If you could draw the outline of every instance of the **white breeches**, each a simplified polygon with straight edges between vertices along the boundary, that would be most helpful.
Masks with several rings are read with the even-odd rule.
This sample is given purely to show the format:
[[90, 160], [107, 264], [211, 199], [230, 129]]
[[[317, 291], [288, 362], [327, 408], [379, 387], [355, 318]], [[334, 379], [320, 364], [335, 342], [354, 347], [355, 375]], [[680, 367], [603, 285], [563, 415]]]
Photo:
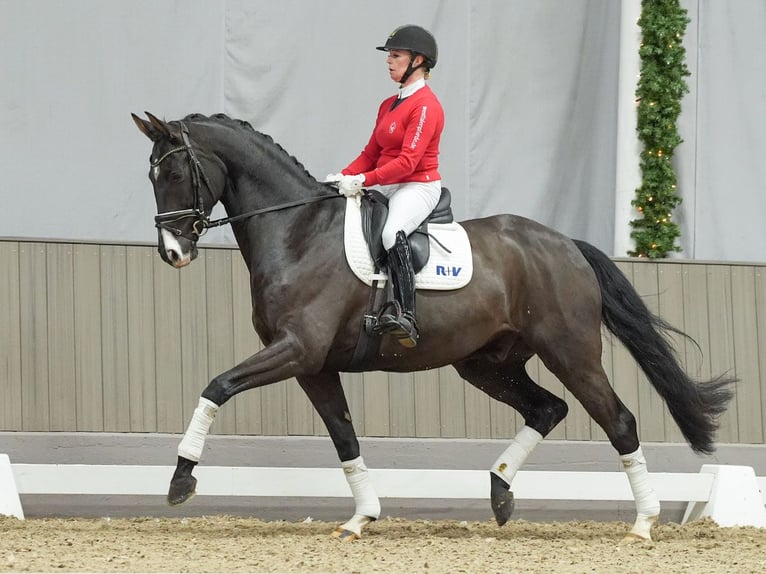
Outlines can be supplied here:
[[411, 182], [375, 187], [379, 191], [389, 199], [389, 211], [387, 220], [382, 233], [382, 241], [384, 248], [388, 251], [394, 245], [397, 232], [401, 230], [407, 235], [413, 232], [428, 216], [438, 203], [441, 193], [441, 180], [430, 182]]

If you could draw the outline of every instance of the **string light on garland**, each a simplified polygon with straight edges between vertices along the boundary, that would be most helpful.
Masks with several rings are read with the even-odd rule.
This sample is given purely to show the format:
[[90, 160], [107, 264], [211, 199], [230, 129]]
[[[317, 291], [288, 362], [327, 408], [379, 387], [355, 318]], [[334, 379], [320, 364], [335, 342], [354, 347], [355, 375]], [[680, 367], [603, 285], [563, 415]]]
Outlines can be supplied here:
[[675, 241], [681, 236], [679, 227], [672, 219], [673, 210], [682, 202], [677, 192], [677, 180], [672, 164], [673, 151], [682, 141], [675, 125], [681, 110], [680, 101], [689, 90], [684, 77], [690, 75], [685, 62], [685, 49], [681, 42], [689, 21], [686, 10], [681, 8], [679, 0], [642, 0], [642, 12], [638, 23], [642, 33], [642, 42], [639, 50], [641, 66], [636, 93], [638, 136], [643, 145], [640, 163], [643, 184], [636, 191], [636, 198], [631, 202], [642, 217], [630, 221], [636, 248], [628, 254], [639, 257], [662, 258], [672, 251], [682, 251]]

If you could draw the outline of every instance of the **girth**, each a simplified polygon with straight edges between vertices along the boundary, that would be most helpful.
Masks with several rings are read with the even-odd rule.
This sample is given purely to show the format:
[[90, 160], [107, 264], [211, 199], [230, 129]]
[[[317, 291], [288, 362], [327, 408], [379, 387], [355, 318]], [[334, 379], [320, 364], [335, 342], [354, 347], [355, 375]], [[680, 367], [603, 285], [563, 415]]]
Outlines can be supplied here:
[[[361, 208], [361, 213], [363, 233], [375, 266], [379, 269], [386, 267], [387, 254], [382, 243], [382, 231], [388, 216], [388, 199], [381, 193], [373, 189], [367, 189], [362, 197]], [[451, 194], [447, 188], [442, 187], [440, 198], [435, 208], [424, 222], [412, 233], [408, 237], [412, 253], [414, 272], [419, 272], [427, 263], [430, 253], [430, 245], [428, 231], [428, 223], [450, 223], [454, 220], [451, 208]]]

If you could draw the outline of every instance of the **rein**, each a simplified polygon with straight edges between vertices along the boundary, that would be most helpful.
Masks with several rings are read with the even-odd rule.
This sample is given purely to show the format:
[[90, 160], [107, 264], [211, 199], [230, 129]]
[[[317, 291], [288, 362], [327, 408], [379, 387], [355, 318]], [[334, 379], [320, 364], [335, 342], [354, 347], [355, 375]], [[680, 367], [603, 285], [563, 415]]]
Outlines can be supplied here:
[[344, 196], [336, 193], [327, 195], [317, 196], [285, 203], [265, 208], [254, 210], [234, 216], [213, 220], [206, 219], [204, 227], [207, 228], [222, 226], [233, 222], [238, 221], [262, 214], [298, 206], [317, 202], [328, 199], [339, 198], [344, 198]]
[[172, 149], [168, 151], [155, 161], [150, 162], [151, 167], [157, 167], [168, 157], [178, 152], [186, 151], [192, 168], [192, 187], [194, 199], [194, 208], [160, 213], [155, 216], [155, 227], [169, 231], [177, 236], [181, 236], [183, 231], [168, 224], [190, 218], [195, 218], [191, 229], [197, 238], [203, 235], [209, 228], [218, 227], [238, 221], [244, 220], [254, 216], [335, 198], [345, 197], [336, 193], [297, 200], [259, 209], [253, 210], [237, 215], [211, 221], [205, 213], [204, 204], [200, 195], [201, 179], [213, 197], [215, 197], [209, 180], [190, 143], [188, 128], [183, 122], [179, 122], [184, 145]]

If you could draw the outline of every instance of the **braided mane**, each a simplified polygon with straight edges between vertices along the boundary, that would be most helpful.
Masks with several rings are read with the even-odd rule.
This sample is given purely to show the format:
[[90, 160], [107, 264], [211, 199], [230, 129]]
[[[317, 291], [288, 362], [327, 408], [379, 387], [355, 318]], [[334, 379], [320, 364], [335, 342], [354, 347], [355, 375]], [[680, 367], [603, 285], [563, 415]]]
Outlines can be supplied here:
[[289, 153], [269, 135], [255, 130], [249, 122], [245, 120], [231, 118], [227, 114], [219, 113], [209, 116], [198, 113], [193, 113], [184, 117], [183, 121], [191, 122], [201, 124], [208, 122], [216, 123], [225, 125], [248, 136], [257, 138], [269, 147], [273, 147], [281, 154], [290, 160], [297, 167], [302, 170], [305, 174], [313, 179], [313, 177], [299, 160]]

